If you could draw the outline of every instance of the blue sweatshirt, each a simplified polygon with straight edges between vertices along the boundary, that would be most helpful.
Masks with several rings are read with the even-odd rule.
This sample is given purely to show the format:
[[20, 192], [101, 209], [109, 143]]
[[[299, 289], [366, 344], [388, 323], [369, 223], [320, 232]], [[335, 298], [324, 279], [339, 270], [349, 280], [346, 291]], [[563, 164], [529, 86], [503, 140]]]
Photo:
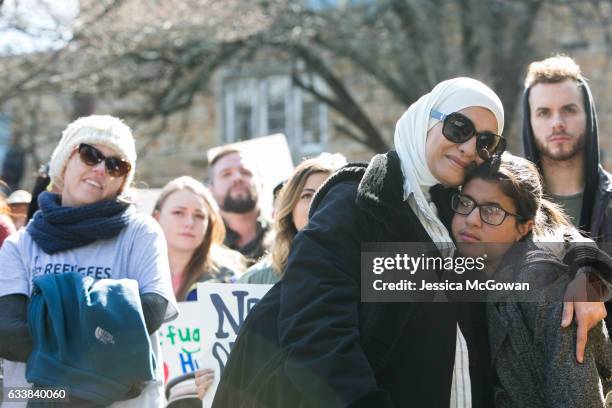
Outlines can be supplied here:
[[43, 275], [34, 279], [34, 288], [28, 312], [28, 320], [35, 347], [27, 362], [26, 377], [29, 382], [41, 385], [67, 388], [69, 395], [107, 405], [116, 401], [134, 397], [132, 393], [146, 382], [154, 379], [155, 360], [145, 324], [136, 281], [128, 279], [115, 280], [105, 279], [97, 281], [77, 273]]

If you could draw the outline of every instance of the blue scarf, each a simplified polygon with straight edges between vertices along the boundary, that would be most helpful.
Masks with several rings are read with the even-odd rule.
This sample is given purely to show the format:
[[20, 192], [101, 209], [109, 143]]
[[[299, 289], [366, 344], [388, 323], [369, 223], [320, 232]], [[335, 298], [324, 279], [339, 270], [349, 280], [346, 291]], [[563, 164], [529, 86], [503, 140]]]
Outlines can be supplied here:
[[65, 207], [61, 205], [61, 198], [58, 194], [43, 192], [38, 199], [40, 209], [35, 214], [32, 221], [28, 224], [27, 231], [36, 243], [45, 253], [50, 254], [84, 246], [96, 241], [115, 237], [129, 222], [133, 215], [130, 204], [116, 200], [103, 201], [80, 207]]

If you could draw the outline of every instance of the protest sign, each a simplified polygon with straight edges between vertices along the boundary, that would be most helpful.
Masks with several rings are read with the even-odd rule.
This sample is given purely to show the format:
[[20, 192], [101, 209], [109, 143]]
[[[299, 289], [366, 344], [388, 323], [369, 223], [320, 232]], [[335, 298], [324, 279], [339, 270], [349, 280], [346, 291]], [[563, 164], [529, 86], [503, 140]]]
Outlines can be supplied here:
[[151, 215], [154, 209], [155, 204], [161, 192], [161, 188], [154, 188], [150, 189], [134, 189], [130, 192], [134, 195], [135, 205], [138, 212], [145, 214]]
[[214, 394], [238, 332], [248, 313], [273, 285], [241, 284], [198, 284], [198, 294], [199, 314], [203, 316], [201, 333], [203, 348], [203, 352], [201, 356], [201, 366], [214, 369], [215, 373], [215, 380], [203, 401], [203, 407], [210, 407], [214, 398]]
[[160, 343], [162, 350], [164, 362], [164, 375], [166, 384], [171, 379], [190, 372], [200, 369], [200, 359], [203, 353], [202, 332], [202, 322], [204, 318], [198, 302], [179, 302], [178, 305], [180, 313], [178, 318], [161, 326], [159, 334]]

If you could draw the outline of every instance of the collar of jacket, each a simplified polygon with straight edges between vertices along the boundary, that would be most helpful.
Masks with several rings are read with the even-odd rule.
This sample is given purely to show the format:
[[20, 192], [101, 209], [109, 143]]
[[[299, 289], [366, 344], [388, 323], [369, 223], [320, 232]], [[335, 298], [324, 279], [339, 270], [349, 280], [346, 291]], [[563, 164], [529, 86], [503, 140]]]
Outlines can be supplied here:
[[[379, 154], [373, 157], [369, 164], [365, 162], [356, 162], [350, 163], [340, 169], [331, 177], [321, 187], [314, 198], [310, 208], [310, 217], [312, 215], [327, 192], [335, 185], [344, 181], [359, 181], [356, 201], [357, 205], [391, 230], [408, 231], [416, 235], [414, 241], [423, 242], [431, 242], [431, 239], [403, 197], [403, 176], [399, 157], [395, 151], [390, 151], [384, 154]], [[430, 190], [433, 199], [437, 203], [442, 221], [449, 227], [450, 215], [450, 195], [455, 189], [446, 189], [439, 185]]]
[[598, 181], [599, 189], [603, 191], [604, 192], [612, 193], [612, 174], [611, 174], [604, 170], [602, 166], [599, 166], [598, 172], [599, 174]]

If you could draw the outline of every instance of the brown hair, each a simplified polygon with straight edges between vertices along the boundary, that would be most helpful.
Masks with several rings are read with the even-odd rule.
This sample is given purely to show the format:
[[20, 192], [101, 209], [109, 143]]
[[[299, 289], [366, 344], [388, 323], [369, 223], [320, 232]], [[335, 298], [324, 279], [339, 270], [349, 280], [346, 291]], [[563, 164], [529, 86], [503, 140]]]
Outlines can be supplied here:
[[242, 153], [242, 150], [232, 146], [227, 146], [220, 149], [211, 157], [209, 161], [209, 165], [211, 168], [222, 158], [228, 155], [236, 153]]
[[278, 197], [278, 207], [275, 214], [275, 226], [276, 234], [274, 243], [271, 252], [271, 259], [274, 271], [277, 276], [282, 277], [287, 260], [291, 244], [293, 239], [298, 232], [294, 223], [292, 213], [298, 202], [307, 180], [310, 175], [318, 173], [326, 173], [330, 175], [346, 163], [346, 159], [340, 154], [335, 154], [323, 153], [317, 157], [305, 160], [300, 163], [283, 186]]
[[525, 81], [525, 87], [530, 88], [540, 83], [558, 83], [569, 79], [579, 83], [584, 80], [580, 67], [572, 58], [564, 55], [558, 55], [534, 62], [529, 65]]
[[500, 187], [503, 193], [513, 200], [517, 209], [517, 214], [523, 218], [522, 222], [534, 220], [533, 234], [536, 241], [543, 237], [559, 237], [572, 225], [559, 206], [548, 200], [544, 197], [542, 179], [535, 165], [529, 160], [504, 152], [500, 161], [494, 165], [486, 163], [482, 165], [468, 169], [464, 184], [475, 178], [496, 182]]
[[171, 181], [164, 186], [155, 204], [154, 213], [161, 211], [166, 200], [173, 193], [180, 190], [187, 190], [197, 195], [203, 199], [206, 209], [208, 218], [208, 222], [202, 243], [195, 250], [186, 267], [182, 283], [176, 294], [177, 300], [183, 300], [191, 286], [196, 282], [204, 275], [216, 271], [219, 265], [215, 260], [211, 250], [216, 246], [221, 246], [225, 238], [225, 227], [217, 205], [211, 193], [203, 184], [191, 177], [187, 176], [182, 176]]

